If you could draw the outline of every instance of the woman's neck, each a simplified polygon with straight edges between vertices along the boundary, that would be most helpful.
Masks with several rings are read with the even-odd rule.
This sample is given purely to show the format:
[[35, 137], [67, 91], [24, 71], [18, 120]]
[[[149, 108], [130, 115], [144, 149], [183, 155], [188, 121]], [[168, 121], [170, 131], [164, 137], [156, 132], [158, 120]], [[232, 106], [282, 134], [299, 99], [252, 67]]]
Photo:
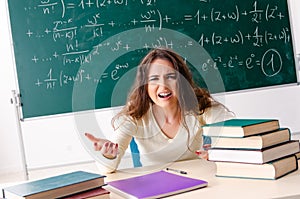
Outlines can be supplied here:
[[156, 105], [153, 106], [154, 114], [156, 117], [157, 115], [157, 119], [164, 121], [164, 122], [169, 124], [180, 123], [181, 117], [181, 113], [180, 108], [176, 105], [175, 107], [175, 105], [171, 107], [165, 107], [167, 108], [160, 107]]
[[163, 133], [169, 138], [173, 139], [176, 135], [180, 126], [181, 120], [181, 112], [179, 108], [180, 107], [175, 107], [168, 109], [156, 106], [155, 104], [153, 107], [153, 113], [158, 125]]

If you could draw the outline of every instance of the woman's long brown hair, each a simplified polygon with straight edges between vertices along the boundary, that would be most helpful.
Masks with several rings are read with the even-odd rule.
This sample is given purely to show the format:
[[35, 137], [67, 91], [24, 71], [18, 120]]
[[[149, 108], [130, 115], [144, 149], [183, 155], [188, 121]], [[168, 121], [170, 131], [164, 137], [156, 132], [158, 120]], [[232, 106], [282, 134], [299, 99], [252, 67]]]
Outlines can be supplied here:
[[128, 97], [127, 102], [119, 114], [114, 117], [112, 123], [119, 116], [124, 114], [130, 116], [133, 120], [137, 120], [142, 118], [144, 114], [146, 114], [149, 109], [151, 103], [153, 103], [149, 96], [147, 91], [148, 77], [148, 73], [150, 65], [153, 61], [157, 59], [161, 59], [169, 61], [173, 66], [175, 70], [179, 73], [178, 78], [179, 99], [178, 99], [182, 114], [186, 112], [192, 112], [198, 115], [203, 114], [206, 109], [212, 106], [212, 98], [210, 94], [206, 89], [198, 87], [194, 82], [190, 71], [186, 63], [180, 55], [169, 49], [163, 48], [155, 48], [148, 53], [139, 64], [134, 84]]
[[178, 92], [178, 101], [181, 112], [182, 123], [188, 133], [187, 146], [190, 151], [190, 131], [185, 120], [184, 114], [188, 112], [194, 114], [198, 116], [204, 113], [206, 109], [216, 104], [220, 104], [212, 98], [210, 94], [207, 90], [196, 85], [194, 81], [191, 73], [186, 63], [180, 55], [169, 49], [163, 48], [156, 48], [152, 50], [143, 58], [138, 67], [134, 84], [128, 97], [126, 104], [123, 108], [117, 115], [113, 117], [112, 121], [112, 125], [114, 129], [119, 128], [115, 126], [115, 120], [119, 117], [123, 115], [129, 116], [129, 119], [135, 122], [140, 119], [146, 114], [150, 107], [153, 103], [149, 96], [147, 91], [148, 77], [148, 73], [152, 62], [157, 59], [161, 59], [169, 61], [173, 65], [174, 69], [178, 72], [177, 84]]

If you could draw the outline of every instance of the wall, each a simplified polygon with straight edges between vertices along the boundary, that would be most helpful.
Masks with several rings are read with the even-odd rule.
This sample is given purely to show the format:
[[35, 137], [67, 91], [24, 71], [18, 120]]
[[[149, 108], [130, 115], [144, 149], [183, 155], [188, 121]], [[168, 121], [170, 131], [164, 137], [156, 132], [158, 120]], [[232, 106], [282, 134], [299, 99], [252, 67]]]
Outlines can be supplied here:
[[13, 61], [12, 57], [8, 30], [5, 0], [1, 0], [0, 5], [1, 12], [0, 29], [1, 40], [0, 51], [2, 70], [1, 76], [0, 91], [1, 95], [0, 100], [0, 108], [1, 112], [0, 119], [0, 152], [0, 158], [3, 163], [0, 167], [0, 173], [7, 171], [20, 170], [20, 158], [18, 138], [16, 132], [16, 123], [15, 119], [13, 106], [10, 104], [11, 90], [15, 88], [15, 84], [13, 74]]
[[[59, 117], [49, 117], [41, 119], [22, 122], [22, 133], [24, 140], [26, 159], [29, 169], [89, 161], [94, 160], [86, 151], [82, 145], [79, 138], [78, 133], [83, 133], [76, 125], [73, 114]], [[9, 102], [12, 95], [11, 91], [17, 88], [14, 73], [14, 63], [12, 49], [12, 42], [10, 37], [8, 21], [8, 15], [6, 7], [6, 0], [1, 0], [0, 3], [0, 36], [0, 53], [2, 64], [0, 83], [0, 91], [1, 95], [0, 100], [0, 119], [1, 123], [0, 128], [0, 156], [1, 160], [0, 171], [0, 175], [4, 173], [21, 172], [22, 170], [21, 151], [16, 124], [16, 118], [14, 106]], [[240, 117], [279, 118], [281, 125], [290, 127], [293, 133], [300, 132], [300, 107], [298, 103], [300, 102], [300, 86], [289, 86], [264, 89], [259, 89], [252, 91], [231, 93], [224, 96], [215, 96], [220, 100]], [[97, 117], [97, 122], [87, 121], [89, 125], [86, 125], [87, 131], [98, 132], [100, 127], [103, 132], [111, 132], [110, 119], [114, 112], [110, 110], [91, 113]], [[300, 54], [300, 24], [295, 22], [300, 20], [300, 12], [296, 13], [296, 7], [300, 8], [300, 1], [295, 0], [291, 0], [293, 19], [294, 32], [296, 44], [296, 51]]]

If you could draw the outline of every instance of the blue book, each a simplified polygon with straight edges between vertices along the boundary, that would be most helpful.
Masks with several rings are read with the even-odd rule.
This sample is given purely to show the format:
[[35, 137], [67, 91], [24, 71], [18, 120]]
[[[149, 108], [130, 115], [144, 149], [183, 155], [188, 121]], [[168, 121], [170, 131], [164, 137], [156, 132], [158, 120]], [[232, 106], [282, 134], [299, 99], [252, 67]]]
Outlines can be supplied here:
[[94, 173], [91, 173], [83, 171], [76, 171], [74, 172], [68, 173], [51, 177], [38, 180], [34, 181], [29, 181], [24, 183], [11, 186], [3, 188], [3, 192], [4, 198], [13, 199], [25, 198], [28, 199], [43, 199], [56, 198], [61, 197], [80, 192], [98, 187], [105, 185], [104, 180], [106, 176]]
[[232, 119], [224, 121], [210, 124], [208, 124], [203, 126], [203, 134], [204, 136], [225, 137], [243, 137], [260, 134], [263, 133], [270, 131], [276, 130], [280, 128], [279, 121], [276, 119]]

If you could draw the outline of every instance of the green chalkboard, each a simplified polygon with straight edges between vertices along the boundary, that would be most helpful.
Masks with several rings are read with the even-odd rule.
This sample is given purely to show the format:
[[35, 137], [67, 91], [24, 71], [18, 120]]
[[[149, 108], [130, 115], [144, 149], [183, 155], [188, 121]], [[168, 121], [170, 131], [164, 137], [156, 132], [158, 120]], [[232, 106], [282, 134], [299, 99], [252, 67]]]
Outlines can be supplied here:
[[287, 84], [296, 83], [297, 79], [288, 6], [287, 0], [222, 0], [169, 0], [64, 0], [28, 1], [8, 0], [18, 85], [21, 96], [23, 118], [29, 118], [119, 106], [124, 104], [128, 92], [131, 86], [136, 67], [141, 59], [151, 48], [163, 46], [171, 48], [179, 53], [188, 63], [198, 84], [209, 89], [211, 93], [226, 92], [259, 88]]

